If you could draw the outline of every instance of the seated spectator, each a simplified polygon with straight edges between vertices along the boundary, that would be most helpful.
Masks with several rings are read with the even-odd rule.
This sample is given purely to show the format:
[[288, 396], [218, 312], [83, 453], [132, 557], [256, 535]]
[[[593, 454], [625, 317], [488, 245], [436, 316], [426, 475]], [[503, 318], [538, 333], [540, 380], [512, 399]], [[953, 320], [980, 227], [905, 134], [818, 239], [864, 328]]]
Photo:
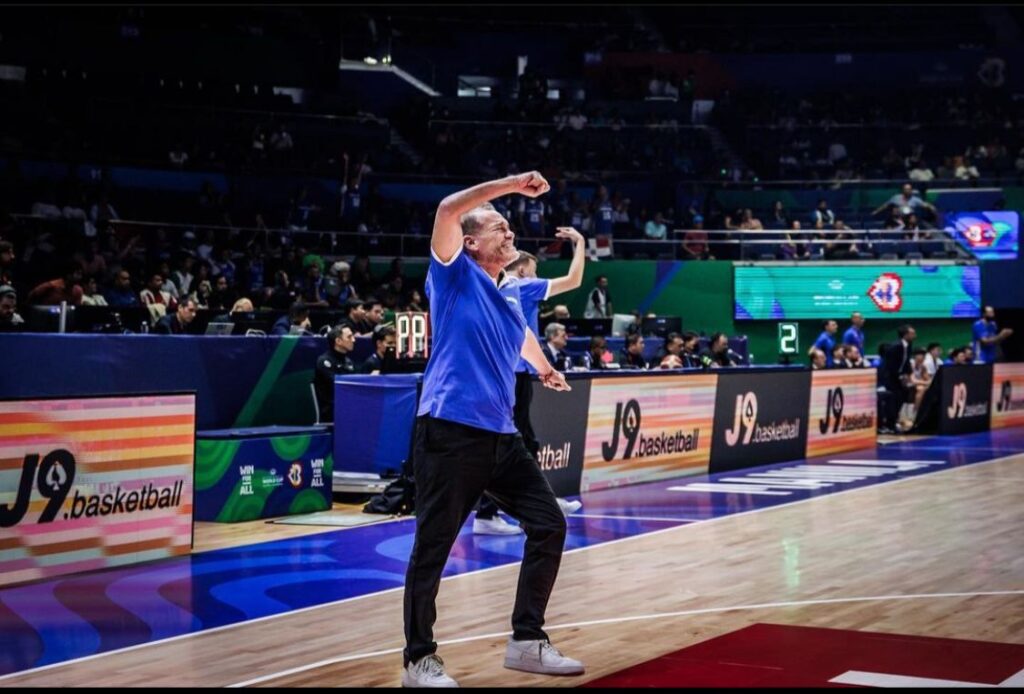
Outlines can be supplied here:
[[217, 276], [214, 284], [212, 293], [209, 297], [209, 308], [220, 311], [228, 310], [228, 307], [232, 306], [237, 299], [237, 293], [233, 286], [230, 285], [226, 276], [222, 274]]
[[373, 331], [374, 353], [361, 365], [359, 372], [365, 374], [380, 374], [386, 355], [390, 350], [392, 359], [396, 348], [396, 333], [395, 328], [389, 325], [382, 325]]
[[195, 262], [195, 258], [191, 254], [183, 253], [178, 261], [177, 268], [171, 274], [171, 278], [178, 289], [179, 297], [188, 295], [192, 290], [192, 285], [194, 278], [192, 272]]
[[667, 227], [664, 223], [664, 217], [660, 211], [655, 214], [654, 219], [646, 223], [644, 232], [647, 239], [654, 240], [663, 240], [667, 239]]
[[[810, 254], [808, 244], [806, 243], [807, 235], [800, 233], [786, 233], [784, 237], [785, 241], [779, 245], [779, 252], [782, 258], [792, 260], [807, 259]], [[792, 220], [790, 232], [801, 232], [802, 228], [801, 223], [797, 220]]]
[[334, 375], [353, 374], [357, 370], [350, 356], [355, 344], [355, 338], [350, 327], [346, 325], [338, 325], [331, 329], [326, 338], [329, 350], [317, 357], [313, 383], [319, 412], [319, 423], [333, 423], [334, 385]]
[[173, 312], [176, 308], [176, 304], [170, 294], [163, 290], [163, 277], [159, 274], [153, 274], [150, 279], [147, 285], [140, 293], [140, 303], [149, 308], [154, 321], [158, 320], [169, 312]]
[[117, 308], [122, 308], [131, 307], [139, 305], [138, 297], [132, 289], [130, 273], [126, 270], [122, 269], [115, 274], [114, 285], [106, 291], [105, 297], [109, 306]]
[[682, 348], [679, 354], [682, 364], [684, 368], [700, 368], [701, 364], [700, 355], [696, 352], [699, 345], [699, 335], [693, 331], [684, 331], [682, 334]]
[[773, 207], [768, 219], [767, 229], [784, 230], [791, 228], [791, 221], [789, 215], [785, 210], [782, 201], [777, 200], [773, 203]]
[[852, 241], [852, 234], [845, 232], [853, 232], [842, 220], [837, 219], [832, 227], [832, 231], [842, 232], [826, 236], [823, 246], [823, 255], [825, 259], [855, 259], [859, 257], [860, 251], [855, 242]]
[[846, 345], [842, 344], [836, 344], [832, 351], [832, 362], [829, 366], [832, 368], [846, 368]]
[[179, 303], [175, 312], [166, 314], [157, 321], [154, 326], [153, 332], [157, 334], [162, 334], [177, 335], [186, 333], [188, 326], [195, 318], [198, 305], [194, 298], [188, 296]]
[[683, 259], [698, 259], [702, 260], [715, 259], [714, 255], [711, 254], [708, 243], [708, 233], [703, 230], [704, 217], [698, 214], [693, 217], [692, 229], [686, 231], [684, 235], [682, 246], [683, 254]]
[[661, 360], [670, 355], [674, 355], [680, 358], [683, 348], [684, 341], [682, 335], [675, 332], [671, 332], [666, 336], [663, 347], [659, 350], [658, 359]]
[[416, 289], [412, 289], [407, 295], [406, 299], [402, 307], [405, 311], [412, 312], [425, 312], [426, 310], [423, 305], [423, 300], [420, 292]]
[[105, 192], [100, 194], [98, 200], [90, 209], [89, 218], [98, 230], [104, 230], [108, 227], [111, 220], [116, 220], [120, 219], [116, 212], [108, 200], [108, 196]]
[[716, 332], [709, 339], [709, 347], [700, 353], [701, 366], [713, 368], [738, 366], [739, 361], [736, 354], [730, 349], [727, 334], [720, 332]]
[[900, 215], [906, 215], [924, 209], [935, 215], [936, 209], [932, 204], [925, 201], [920, 197], [914, 189], [912, 183], [905, 183], [902, 187], [901, 192], [892, 196], [889, 200], [884, 203], [871, 212], [871, 216], [874, 216], [881, 212], [891, 205], [894, 205], [899, 211]]
[[351, 299], [345, 306], [346, 314], [341, 323], [350, 327], [355, 335], [367, 335], [372, 333], [373, 327], [366, 318], [366, 312], [364, 308], [364, 302], [356, 299]]
[[311, 326], [311, 322], [309, 316], [310, 310], [302, 301], [296, 301], [289, 309], [288, 313], [277, 320], [272, 327], [271, 331], [271, 335], [280, 336], [292, 334], [307, 334]]
[[823, 229], [833, 226], [836, 220], [835, 214], [829, 207], [827, 199], [822, 198], [818, 200], [817, 208], [811, 212], [811, 220], [815, 229]]
[[4, 285], [0, 287], [0, 333], [9, 332], [17, 332], [23, 330], [25, 321], [16, 311], [17, 305], [17, 296], [13, 287], [9, 285]]
[[845, 344], [845, 356], [843, 364], [843, 368], [867, 368], [871, 366], [864, 358], [858, 346], [853, 344]]
[[213, 318], [211, 322], [224, 323], [234, 323], [242, 314], [251, 313], [255, 310], [252, 301], [246, 297], [242, 297], [235, 302], [228, 313], [218, 315]]
[[812, 370], [823, 370], [827, 368], [826, 355], [824, 351], [813, 347], [810, 351], [810, 366]]
[[90, 275], [85, 280], [82, 299], [82, 305], [101, 306], [107, 306], [108, 304], [104, 296], [99, 293], [96, 275]]
[[565, 325], [554, 322], [547, 325], [545, 329], [545, 341], [542, 347], [545, 356], [550, 364], [560, 371], [569, 371], [572, 366], [571, 356], [565, 351], [568, 341]]
[[931, 168], [922, 160], [919, 160], [912, 162], [912, 167], [908, 173], [908, 177], [911, 181], [918, 182], [929, 182], [935, 179], [935, 175]]
[[302, 299], [306, 305], [312, 308], [327, 308], [329, 304], [324, 288], [324, 282], [319, 264], [314, 262], [308, 265], [302, 282]]
[[384, 314], [382, 301], [371, 297], [363, 302], [363, 308], [365, 315], [365, 319], [369, 327], [369, 333], [383, 322]]
[[643, 355], [644, 339], [642, 335], [638, 333], [634, 333], [627, 336], [625, 346], [619, 358], [619, 364], [621, 368], [644, 369], [649, 369], [649, 364]]
[[84, 291], [81, 286], [82, 278], [81, 265], [74, 261], [69, 261], [64, 264], [64, 270], [61, 277], [39, 284], [28, 294], [27, 301], [28, 305], [58, 305], [65, 300], [69, 305], [80, 305]]
[[274, 286], [269, 289], [269, 293], [266, 300], [266, 305], [277, 310], [285, 310], [299, 299], [299, 293], [291, 284], [288, 273], [282, 269], [275, 272], [274, 281]]
[[931, 377], [934, 377], [938, 369], [943, 364], [941, 343], [934, 342], [929, 344], [926, 349], [925, 363], [925, 367]]
[[324, 291], [332, 307], [345, 306], [349, 300], [359, 298], [354, 286], [350, 280], [350, 264], [343, 261], [337, 261], [331, 267], [324, 283]]
[[954, 178], [961, 180], [975, 180], [981, 177], [977, 168], [972, 164], [970, 160], [958, 155], [953, 157], [952, 165], [954, 170]]
[[582, 362], [585, 367], [592, 370], [603, 370], [608, 368], [607, 365], [613, 361], [613, 355], [606, 348], [607, 341], [605, 337], [601, 336], [592, 336], [589, 345], [587, 353], [584, 354]]

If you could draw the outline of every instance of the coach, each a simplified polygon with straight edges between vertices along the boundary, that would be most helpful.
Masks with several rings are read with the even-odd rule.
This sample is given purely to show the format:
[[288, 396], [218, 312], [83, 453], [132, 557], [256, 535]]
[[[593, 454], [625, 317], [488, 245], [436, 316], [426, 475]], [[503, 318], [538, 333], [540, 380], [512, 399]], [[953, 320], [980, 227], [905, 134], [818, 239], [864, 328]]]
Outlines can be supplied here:
[[445, 672], [432, 634], [441, 575], [454, 541], [481, 494], [486, 491], [505, 512], [522, 522], [527, 538], [512, 618], [513, 633], [506, 648], [505, 667], [545, 674], [582, 674], [583, 664], [562, 655], [551, 645], [543, 628], [545, 610], [559, 568], [567, 526], [552, 489], [514, 426], [515, 370], [520, 354], [535, 367], [544, 386], [557, 390], [570, 390], [563, 376], [549, 364], [522, 313], [519, 286], [503, 269], [519, 256], [507, 221], [488, 201], [514, 193], [536, 198], [551, 188], [539, 173], [532, 172], [484, 183], [446, 197], [438, 206], [431, 242], [431, 260], [425, 287], [431, 306], [432, 353], [425, 372], [415, 434], [416, 534], [406, 577], [404, 606], [406, 643], [402, 682], [404, 686], [458, 686]]

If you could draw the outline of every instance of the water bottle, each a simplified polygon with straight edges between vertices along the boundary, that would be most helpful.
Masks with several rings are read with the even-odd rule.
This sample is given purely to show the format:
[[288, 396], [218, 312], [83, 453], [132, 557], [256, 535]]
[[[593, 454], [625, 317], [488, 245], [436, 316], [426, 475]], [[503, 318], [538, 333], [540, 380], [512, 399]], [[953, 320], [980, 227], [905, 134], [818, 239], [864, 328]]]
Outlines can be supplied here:
[[140, 327], [140, 332], [143, 333], [149, 333], [149, 326], [148, 321], [143, 320]]

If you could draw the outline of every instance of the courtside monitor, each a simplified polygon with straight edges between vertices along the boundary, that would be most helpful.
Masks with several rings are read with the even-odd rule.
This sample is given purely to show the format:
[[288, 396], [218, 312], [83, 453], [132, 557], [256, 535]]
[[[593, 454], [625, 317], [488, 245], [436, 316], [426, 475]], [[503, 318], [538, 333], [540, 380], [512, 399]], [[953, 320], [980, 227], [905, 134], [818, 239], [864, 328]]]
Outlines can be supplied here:
[[657, 316], [643, 318], [641, 329], [642, 335], [652, 335], [663, 338], [672, 332], [679, 333], [682, 331], [682, 319], [678, 316]]

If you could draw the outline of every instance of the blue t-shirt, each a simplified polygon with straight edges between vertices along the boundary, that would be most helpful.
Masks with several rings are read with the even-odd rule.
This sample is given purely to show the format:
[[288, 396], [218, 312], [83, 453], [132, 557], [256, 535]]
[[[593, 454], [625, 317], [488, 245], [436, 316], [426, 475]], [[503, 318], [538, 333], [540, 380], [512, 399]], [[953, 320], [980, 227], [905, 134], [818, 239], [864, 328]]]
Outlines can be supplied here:
[[994, 321], [988, 322], [983, 318], [973, 323], [974, 350], [978, 357], [977, 361], [984, 363], [994, 363], [997, 357], [997, 344], [993, 343], [986, 346], [979, 340], [983, 337], [994, 337], [999, 333], [997, 325]]
[[432, 352], [425, 371], [418, 416], [427, 415], [498, 433], [512, 434], [517, 431], [512, 417], [515, 398], [515, 370], [525, 338], [526, 322], [522, 312], [519, 284], [506, 276], [499, 289], [489, 275], [460, 248], [448, 264], [440, 262], [432, 251], [425, 289], [431, 308]]
[[[527, 326], [539, 337], [539, 303], [547, 299], [550, 291], [550, 280], [537, 278], [516, 279], [514, 280], [519, 284], [521, 301], [521, 306]], [[526, 371], [532, 374], [537, 374], [536, 369], [524, 359], [520, 357], [516, 372]]]
[[531, 199], [525, 203], [524, 218], [525, 226], [528, 231], [534, 234], [538, 234], [542, 233], [542, 224], [541, 220], [544, 213], [544, 203], [536, 199]]
[[610, 202], [607, 201], [600, 204], [597, 209], [597, 213], [595, 221], [595, 232], [601, 234], [611, 234], [613, 226], [613, 208]]
[[823, 331], [814, 343], [814, 347], [822, 350], [826, 356], [826, 365], [830, 367], [833, 366], [833, 350], [836, 346], [835, 339], [827, 331]]
[[859, 349], [862, 355], [864, 354], [864, 336], [862, 331], [855, 326], [851, 325], [843, 334], [843, 344], [856, 345]]

